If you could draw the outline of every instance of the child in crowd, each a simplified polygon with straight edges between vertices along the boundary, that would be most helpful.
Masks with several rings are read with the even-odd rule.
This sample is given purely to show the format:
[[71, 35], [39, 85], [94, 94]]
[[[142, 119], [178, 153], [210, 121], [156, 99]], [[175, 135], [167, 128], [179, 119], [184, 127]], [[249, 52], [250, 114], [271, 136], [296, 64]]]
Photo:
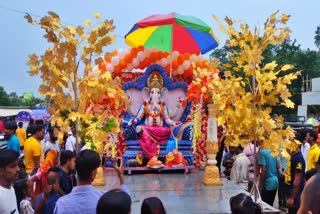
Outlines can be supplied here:
[[251, 197], [243, 193], [241, 193], [237, 195], [230, 198], [230, 205], [232, 214], [261, 214], [262, 212], [261, 208], [258, 204], [253, 201]]
[[31, 203], [33, 195], [33, 187], [32, 182], [27, 180], [28, 179], [21, 179], [16, 182], [14, 186], [17, 199], [17, 206], [19, 209], [20, 214], [33, 214], [34, 212], [34, 210]]
[[99, 200], [97, 205], [96, 212], [98, 214], [102, 214], [106, 213], [113, 214], [130, 214], [131, 212], [131, 199], [129, 195], [125, 192], [119, 189], [113, 189], [115, 190], [111, 190], [104, 194], [102, 196]]
[[149, 197], [151, 198], [147, 198], [143, 201], [141, 209], [141, 214], [166, 214], [166, 212], [162, 202], [159, 198], [155, 197]]

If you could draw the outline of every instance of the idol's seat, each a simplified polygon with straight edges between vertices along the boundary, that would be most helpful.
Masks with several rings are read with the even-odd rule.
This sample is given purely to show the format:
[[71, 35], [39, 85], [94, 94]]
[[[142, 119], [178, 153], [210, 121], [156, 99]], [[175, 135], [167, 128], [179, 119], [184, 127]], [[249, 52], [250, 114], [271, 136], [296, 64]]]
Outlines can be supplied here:
[[[193, 165], [194, 160], [192, 151], [191, 151], [193, 144], [193, 126], [191, 121], [187, 121], [188, 115], [190, 114], [191, 106], [191, 102], [186, 102], [186, 105], [176, 108], [178, 100], [185, 99], [188, 85], [184, 82], [178, 82], [174, 83], [172, 79], [168, 77], [164, 69], [158, 65], [152, 65], [146, 70], [145, 74], [139, 77], [136, 82], [129, 82], [124, 84], [123, 88], [128, 96], [130, 101], [130, 107], [124, 116], [124, 120], [121, 124], [126, 142], [125, 141], [126, 150], [123, 155], [123, 161], [124, 167], [131, 163], [130, 159], [134, 161], [139, 151], [143, 152], [138, 142], [139, 135], [136, 131], [136, 127], [144, 124], [145, 117], [136, 124], [128, 125], [129, 121], [136, 116], [138, 110], [143, 103], [144, 99], [143, 90], [146, 86], [149, 75], [156, 70], [158, 72], [162, 75], [164, 87], [168, 89], [168, 92], [164, 98], [164, 100], [170, 111], [175, 113], [170, 118], [175, 121], [180, 121], [182, 125], [172, 129], [173, 136], [171, 138], [167, 143], [160, 145], [160, 151], [159, 160], [164, 161], [167, 153], [177, 146], [179, 151], [183, 154], [189, 165]], [[148, 160], [143, 153], [144, 160], [142, 166], [146, 166]]]

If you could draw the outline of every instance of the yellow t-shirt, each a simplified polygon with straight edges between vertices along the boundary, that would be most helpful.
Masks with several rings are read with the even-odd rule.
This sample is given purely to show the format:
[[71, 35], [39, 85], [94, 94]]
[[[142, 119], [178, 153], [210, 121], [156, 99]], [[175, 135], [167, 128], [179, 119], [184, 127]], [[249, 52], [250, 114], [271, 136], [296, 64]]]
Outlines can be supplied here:
[[26, 134], [26, 130], [22, 128], [18, 128], [16, 131], [16, 134], [20, 142], [20, 146], [24, 146], [24, 142], [26, 141], [26, 136], [27, 138]]
[[319, 158], [320, 154], [320, 149], [318, 145], [316, 144], [315, 144], [311, 147], [310, 148], [308, 154], [307, 170], [314, 169], [316, 168], [316, 164]]
[[24, 154], [26, 170], [26, 173], [31, 173], [34, 169], [36, 167], [35, 164], [34, 157], [41, 157], [41, 150], [42, 152], [41, 146], [39, 141], [33, 137], [31, 137], [27, 139], [24, 144]]

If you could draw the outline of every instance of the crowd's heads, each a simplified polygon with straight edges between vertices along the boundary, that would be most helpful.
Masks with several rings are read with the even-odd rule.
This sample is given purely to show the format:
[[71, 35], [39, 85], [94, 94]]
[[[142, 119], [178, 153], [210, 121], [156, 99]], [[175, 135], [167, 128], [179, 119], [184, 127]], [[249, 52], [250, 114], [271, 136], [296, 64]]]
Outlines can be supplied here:
[[76, 130], [75, 126], [72, 126], [70, 127], [72, 134], [76, 134]]
[[35, 125], [33, 128], [33, 137], [37, 138], [36, 139], [41, 141], [41, 139], [42, 141], [45, 135], [45, 129], [43, 125], [37, 124], [39, 125]]
[[98, 214], [102, 214], [106, 213], [111, 214], [130, 214], [131, 210], [131, 199], [129, 195], [125, 192], [119, 189], [113, 189], [115, 190], [111, 190], [104, 194], [103, 195], [98, 201], [96, 213]]
[[32, 197], [33, 193], [33, 184], [30, 180], [26, 179], [19, 179], [21, 180], [17, 180], [14, 184], [15, 194], [16, 194], [18, 209], [20, 206], [20, 202], [26, 197]]
[[80, 181], [84, 181], [91, 182], [93, 181], [95, 177], [97, 172], [97, 168], [100, 166], [101, 162], [101, 160], [97, 152], [90, 150], [84, 150], [80, 151], [76, 158], [76, 170]]
[[305, 135], [300, 132], [296, 132], [295, 135], [295, 140], [297, 140], [302, 143], [304, 141], [305, 137]]
[[141, 208], [141, 214], [166, 214], [166, 212], [162, 202], [159, 198], [155, 197], [149, 197], [151, 198], [146, 198], [143, 202]]
[[22, 128], [23, 126], [23, 122], [19, 122], [18, 125], [19, 128]]
[[261, 207], [253, 201], [251, 197], [243, 193], [241, 193], [237, 195], [230, 198], [230, 202], [231, 212], [234, 214], [258, 214], [262, 213]]
[[47, 184], [50, 185], [56, 184], [58, 181], [58, 177], [59, 169], [56, 167], [53, 167], [49, 168], [49, 169], [47, 173]]
[[58, 140], [58, 135], [57, 137], [58, 129], [58, 128], [54, 126], [52, 127], [50, 127], [49, 130], [49, 134], [50, 140], [55, 142], [56, 141]]
[[60, 162], [61, 166], [65, 166], [69, 169], [67, 170], [74, 170], [75, 168], [75, 163], [76, 157], [74, 152], [67, 150], [66, 151], [62, 151], [60, 157]]
[[235, 151], [235, 147], [233, 146], [229, 146], [229, 151], [230, 153], [234, 153]]
[[306, 140], [310, 143], [315, 143], [316, 141], [318, 136], [317, 132], [313, 130], [309, 130], [306, 136]]
[[18, 158], [19, 160], [19, 153], [13, 150], [0, 150], [0, 176], [4, 178], [4, 179], [8, 181], [12, 181], [16, 179], [18, 177], [19, 171]]
[[31, 119], [30, 118], [29, 125], [34, 125], [34, 121], [35, 120]]
[[243, 152], [244, 149], [240, 143], [238, 146], [234, 148], [234, 151], [236, 155], [237, 155]]
[[6, 122], [5, 125], [5, 129], [4, 131], [6, 135], [10, 137], [14, 134], [15, 134], [17, 128], [17, 124], [13, 121], [8, 121], [10, 122]]

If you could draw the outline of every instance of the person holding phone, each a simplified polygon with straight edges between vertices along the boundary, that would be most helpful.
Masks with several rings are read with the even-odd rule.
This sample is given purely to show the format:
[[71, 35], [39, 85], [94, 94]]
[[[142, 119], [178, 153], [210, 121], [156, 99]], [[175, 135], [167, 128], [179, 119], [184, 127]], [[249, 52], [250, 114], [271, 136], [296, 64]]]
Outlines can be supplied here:
[[41, 193], [35, 198], [34, 205], [35, 209], [35, 213], [52, 214], [54, 210], [57, 201], [60, 197], [64, 195], [64, 194], [59, 185], [59, 181], [58, 176], [59, 170], [57, 167], [53, 167], [48, 170], [47, 180], [47, 184], [44, 188], [42, 193]]
[[[74, 187], [70, 193], [62, 197], [57, 201], [56, 206], [54, 212], [56, 214], [67, 214], [71, 213], [76, 214], [95, 214], [98, 201], [104, 193], [95, 189], [91, 184], [94, 180], [96, 176], [98, 167], [100, 167], [101, 163], [100, 157], [98, 153], [94, 151], [85, 149], [81, 151], [77, 154], [76, 161], [76, 169], [78, 177], [78, 185]], [[129, 194], [129, 191], [127, 187], [124, 183], [124, 178], [121, 160], [119, 163], [119, 167], [115, 167], [115, 171], [117, 172], [120, 182], [120, 186], [119, 189]], [[118, 160], [117, 163], [118, 166]]]

